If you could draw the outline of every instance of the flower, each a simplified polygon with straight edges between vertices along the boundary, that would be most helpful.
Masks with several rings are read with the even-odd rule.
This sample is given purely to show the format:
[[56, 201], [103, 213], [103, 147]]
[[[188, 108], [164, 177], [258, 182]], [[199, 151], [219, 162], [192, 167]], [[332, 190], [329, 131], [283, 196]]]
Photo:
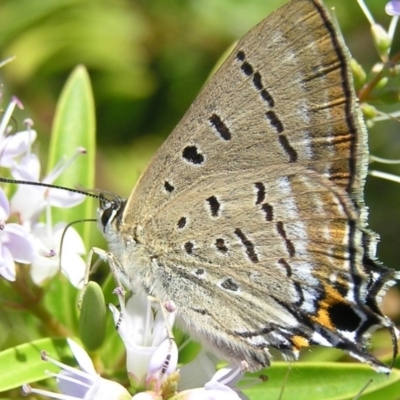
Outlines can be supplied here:
[[40, 223], [35, 224], [32, 230], [36, 251], [36, 255], [31, 265], [31, 275], [33, 282], [38, 285], [42, 284], [48, 279], [52, 278], [58, 271], [61, 267], [61, 272], [65, 275], [74, 287], [79, 288], [83, 288], [86, 265], [81, 256], [86, 253], [84, 244], [82, 239], [74, 228], [70, 227], [66, 228], [66, 223], [61, 222], [52, 227], [50, 224]]
[[30, 264], [34, 258], [35, 254], [34, 246], [32, 238], [24, 227], [14, 223], [5, 224], [10, 214], [10, 209], [7, 197], [2, 189], [0, 187], [0, 274], [6, 279], [10, 281], [14, 281], [16, 277], [15, 261], [24, 264]]
[[79, 365], [80, 369], [73, 368], [49, 357], [46, 353], [42, 353], [42, 358], [60, 367], [62, 371], [55, 375], [58, 386], [63, 395], [58, 394], [43, 390], [33, 388], [29, 385], [23, 385], [23, 394], [34, 393], [63, 400], [83, 399], [86, 400], [127, 400], [132, 398], [128, 391], [121, 385], [116, 382], [102, 378], [95, 370], [92, 361], [84, 349], [71, 339], [67, 339], [68, 343], [73, 354]]
[[386, 4], [385, 8], [385, 12], [389, 15], [394, 16], [400, 16], [400, 0], [391, 0], [390, 2]]
[[120, 301], [121, 311], [112, 305], [110, 307], [119, 333], [124, 343], [127, 354], [127, 367], [130, 378], [131, 384], [137, 391], [148, 390], [134, 395], [133, 400], [144, 400], [171, 399], [212, 400], [216, 399], [229, 400], [247, 399], [246, 395], [233, 388], [243, 376], [242, 368], [235, 366], [229, 366], [216, 371], [214, 363], [203, 353], [190, 363], [182, 367], [179, 371], [175, 371], [177, 365], [178, 353], [175, 342], [168, 337], [168, 332], [171, 328], [175, 317], [175, 310], [166, 316], [158, 310], [156, 314], [152, 308], [153, 304], [145, 294], [135, 294], [126, 302], [126, 310]]
[[63, 364], [49, 357], [44, 352], [42, 358], [57, 365], [63, 370], [59, 373], [54, 375], [62, 395], [32, 388], [28, 384], [23, 387], [24, 393], [36, 393], [63, 400], [83, 399], [88, 400], [116, 399], [127, 400], [247, 400], [249, 399], [235, 386], [243, 376], [243, 367], [230, 365], [217, 371], [211, 357], [202, 352], [190, 363], [182, 367], [180, 371], [176, 370], [178, 355], [178, 351], [174, 341], [170, 338], [169, 333], [175, 317], [175, 311], [170, 304], [163, 304], [164, 312], [154, 309], [154, 301], [149, 300], [145, 294], [134, 294], [128, 300], [125, 307], [122, 292], [116, 289], [120, 302], [121, 312], [115, 306], [110, 306], [117, 328], [126, 348], [127, 356], [127, 367], [131, 385], [137, 393], [132, 397], [126, 389], [117, 383], [103, 378], [97, 374], [87, 353], [76, 343], [70, 339], [66, 339], [79, 365], [79, 369], [73, 368]]
[[[19, 185], [18, 188], [11, 201], [11, 207], [12, 213], [16, 213], [23, 224], [30, 226], [36, 221], [47, 205], [66, 208], [73, 207], [81, 203], [86, 198], [82, 194], [60, 189], [26, 184], [28, 185]], [[25, 155], [18, 164], [14, 163], [12, 170], [12, 174], [15, 179], [33, 182], [40, 182], [40, 163], [38, 157], [34, 154], [30, 153]], [[76, 158], [80, 154], [84, 154], [84, 149], [77, 149], [76, 154], [68, 160], [62, 161], [41, 181], [46, 184], [52, 184], [60, 175]]]
[[163, 314], [159, 309], [155, 314], [151, 306], [155, 304], [150, 302], [147, 295], [143, 294], [134, 294], [128, 300], [125, 307], [122, 300], [121, 305], [121, 313], [115, 306], [109, 305], [120, 336], [124, 343], [127, 355], [127, 368], [131, 384], [138, 391], [145, 389], [151, 390], [156, 392], [160, 390], [161, 386], [165, 379], [176, 369], [178, 356], [178, 350], [174, 340], [169, 338], [168, 332], [172, 327], [175, 316], [175, 312], [169, 313], [166, 321]]

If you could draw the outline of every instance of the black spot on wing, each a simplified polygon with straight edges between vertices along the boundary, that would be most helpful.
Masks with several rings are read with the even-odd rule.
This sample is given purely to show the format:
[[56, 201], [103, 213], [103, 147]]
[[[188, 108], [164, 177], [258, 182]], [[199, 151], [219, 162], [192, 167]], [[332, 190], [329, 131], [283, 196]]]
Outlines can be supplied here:
[[214, 196], [210, 196], [210, 197], [206, 199], [208, 203], [211, 213], [211, 214], [213, 217], [217, 217], [219, 216], [220, 208], [220, 203], [216, 197]]
[[234, 232], [235, 234], [240, 240], [244, 246], [246, 250], [246, 253], [249, 258], [253, 263], [257, 263], [259, 261], [255, 248], [254, 244], [248, 239], [241, 229], [237, 228]]
[[204, 157], [202, 153], [197, 150], [199, 149], [195, 146], [186, 146], [183, 151], [182, 154], [183, 157], [187, 162], [198, 165], [203, 163], [204, 161]]

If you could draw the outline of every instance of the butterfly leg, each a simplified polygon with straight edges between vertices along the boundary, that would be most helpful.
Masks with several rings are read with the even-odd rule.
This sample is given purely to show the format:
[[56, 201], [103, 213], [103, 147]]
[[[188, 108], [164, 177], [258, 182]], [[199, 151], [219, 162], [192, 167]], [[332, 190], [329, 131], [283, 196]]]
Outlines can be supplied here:
[[[90, 249], [87, 257], [86, 264], [83, 287], [79, 296], [78, 303], [79, 310], [81, 307], [83, 296], [86, 290], [87, 286], [89, 282], [89, 277], [91, 273], [95, 272], [102, 261], [109, 261], [104, 250], [94, 247]], [[94, 254], [99, 255], [99, 259], [92, 263]]]
[[[115, 323], [117, 331], [125, 315], [128, 315], [126, 308], [126, 292], [124, 288], [124, 270], [120, 265], [118, 261], [113, 254], [98, 248], [92, 248], [89, 253], [85, 277], [85, 287], [89, 280], [89, 274], [93, 267], [91, 267], [93, 256], [95, 253], [100, 259], [95, 263], [96, 267], [98, 261], [103, 261], [107, 263], [114, 278], [116, 285], [113, 293], [117, 295], [120, 308], [119, 320]], [[164, 340], [166, 348], [163, 350], [164, 358], [161, 363], [157, 373], [161, 379], [165, 376], [170, 366], [172, 360], [177, 353], [172, 327], [174, 316], [176, 309], [175, 304], [171, 301], [162, 301], [152, 296], [148, 296], [148, 301], [158, 304], [164, 320], [164, 326], [168, 337]], [[160, 347], [163, 346], [161, 342]]]
[[172, 354], [174, 345], [176, 347], [173, 331], [172, 332], [171, 315], [176, 311], [176, 307], [173, 301], [162, 301], [155, 297], [149, 295], [148, 300], [154, 303], [158, 304], [163, 316], [165, 324], [165, 328], [167, 332], [167, 339], [169, 343], [169, 347], [168, 350], [167, 355], [160, 371], [161, 375], [165, 374], [168, 368]]

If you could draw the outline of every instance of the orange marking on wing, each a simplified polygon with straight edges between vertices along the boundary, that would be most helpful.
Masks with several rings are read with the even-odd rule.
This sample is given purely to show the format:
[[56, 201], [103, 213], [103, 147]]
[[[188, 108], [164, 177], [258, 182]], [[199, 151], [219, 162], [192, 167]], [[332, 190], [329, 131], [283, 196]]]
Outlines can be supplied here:
[[300, 350], [301, 348], [310, 346], [309, 345], [309, 341], [305, 338], [301, 336], [296, 335], [291, 338], [291, 340], [296, 349]]
[[347, 304], [346, 299], [335, 289], [329, 285], [324, 285], [325, 292], [325, 296], [317, 303], [319, 307], [316, 316], [311, 316], [311, 320], [331, 330], [335, 330], [335, 326], [333, 325], [329, 315], [329, 307], [335, 304], [339, 303], [343, 303]]

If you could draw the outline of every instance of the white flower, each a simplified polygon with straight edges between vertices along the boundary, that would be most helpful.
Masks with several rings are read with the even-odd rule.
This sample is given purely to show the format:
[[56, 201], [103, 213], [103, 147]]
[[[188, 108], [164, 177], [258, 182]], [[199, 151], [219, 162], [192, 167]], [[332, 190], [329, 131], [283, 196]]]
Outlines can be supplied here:
[[34, 258], [35, 253], [33, 240], [25, 228], [14, 223], [5, 224], [7, 219], [9, 218], [10, 212], [8, 200], [3, 190], [0, 187], [0, 274], [6, 279], [10, 281], [14, 281], [16, 277], [15, 265], [15, 261], [24, 264], [30, 264]]
[[98, 375], [89, 356], [77, 343], [70, 339], [67, 339], [72, 352], [79, 365], [80, 369], [73, 368], [47, 356], [47, 354], [42, 354], [43, 359], [52, 363], [58, 366], [63, 370], [60, 373], [55, 375], [59, 389], [63, 393], [62, 395], [46, 391], [33, 388], [28, 385], [24, 385], [23, 390], [24, 394], [34, 393], [57, 399], [66, 400], [82, 399], [87, 400], [130, 400], [132, 397], [126, 389], [118, 383], [105, 379]]
[[178, 351], [174, 340], [169, 339], [166, 327], [167, 325], [172, 328], [175, 316], [175, 312], [169, 313], [168, 321], [165, 321], [161, 311], [154, 313], [152, 309], [152, 304], [144, 294], [135, 294], [127, 301], [126, 308], [121, 304], [121, 312], [114, 306], [110, 305], [114, 320], [125, 346], [127, 354], [127, 368], [132, 386], [138, 390], [149, 389], [158, 392], [164, 379], [176, 369], [178, 355]]
[[[18, 188], [11, 201], [11, 208], [12, 212], [17, 214], [22, 224], [30, 226], [35, 222], [46, 206], [50, 206], [66, 208], [74, 207], [82, 202], [86, 198], [82, 194], [60, 189], [29, 185], [19, 185]], [[15, 162], [12, 169], [13, 178], [15, 179], [33, 182], [40, 182], [40, 162], [38, 158], [35, 154], [26, 154], [17, 165]], [[83, 149], [78, 149], [77, 153], [67, 161], [60, 162], [41, 182], [47, 184], [52, 184], [69, 165], [75, 160], [78, 155], [83, 153]]]
[[[81, 256], [86, 253], [83, 241], [75, 229], [70, 227], [65, 231], [66, 223], [61, 222], [57, 224], [52, 228], [49, 224], [39, 223], [35, 224], [32, 230], [36, 251], [36, 255], [31, 265], [31, 275], [33, 282], [39, 285], [44, 283], [48, 279], [52, 278], [61, 268], [61, 272], [65, 275], [74, 287], [79, 288], [83, 288], [86, 265]], [[64, 237], [61, 243], [63, 233]]]

